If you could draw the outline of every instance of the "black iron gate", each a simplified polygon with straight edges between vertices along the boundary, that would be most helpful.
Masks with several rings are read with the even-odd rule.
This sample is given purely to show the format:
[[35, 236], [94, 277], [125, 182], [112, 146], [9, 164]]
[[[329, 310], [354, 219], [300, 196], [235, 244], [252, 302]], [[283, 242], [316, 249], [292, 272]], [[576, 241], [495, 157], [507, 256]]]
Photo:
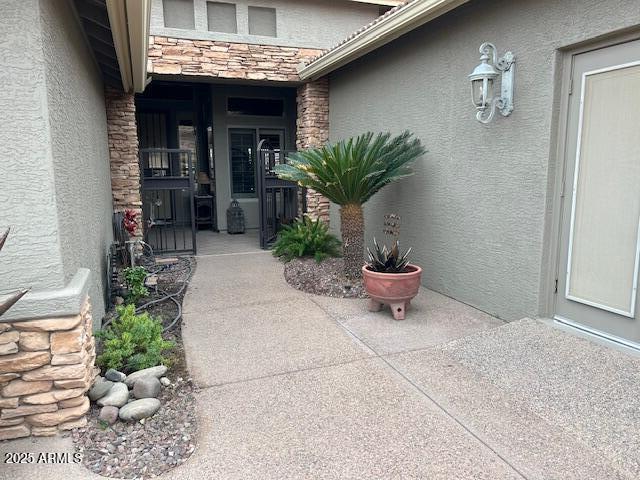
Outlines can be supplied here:
[[291, 152], [280, 150], [267, 150], [261, 148], [263, 141], [258, 146], [258, 164], [257, 187], [259, 199], [260, 219], [260, 246], [264, 249], [269, 248], [274, 241], [281, 226], [292, 222], [299, 214], [298, 191], [300, 187], [294, 182], [279, 179], [273, 171], [274, 166], [286, 162], [286, 155]]
[[195, 188], [193, 159], [191, 150], [151, 148], [139, 150], [140, 161], [144, 230], [144, 238], [157, 254], [170, 253], [196, 253], [196, 230], [194, 210], [194, 196]]

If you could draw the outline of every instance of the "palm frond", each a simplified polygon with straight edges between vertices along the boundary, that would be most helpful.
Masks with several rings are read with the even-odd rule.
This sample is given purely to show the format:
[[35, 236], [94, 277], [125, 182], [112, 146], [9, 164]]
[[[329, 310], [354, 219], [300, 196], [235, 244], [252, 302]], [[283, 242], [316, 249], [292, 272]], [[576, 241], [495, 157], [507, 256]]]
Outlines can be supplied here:
[[289, 155], [287, 164], [277, 166], [275, 170], [280, 178], [296, 182], [301, 186], [315, 190], [333, 202], [340, 205], [353, 204], [363, 204], [384, 186], [412, 174], [410, 165], [426, 151], [417, 138], [413, 138], [410, 132], [406, 131], [394, 137], [389, 133], [380, 133], [376, 135], [369, 131], [357, 137], [318, 148], [296, 152]]

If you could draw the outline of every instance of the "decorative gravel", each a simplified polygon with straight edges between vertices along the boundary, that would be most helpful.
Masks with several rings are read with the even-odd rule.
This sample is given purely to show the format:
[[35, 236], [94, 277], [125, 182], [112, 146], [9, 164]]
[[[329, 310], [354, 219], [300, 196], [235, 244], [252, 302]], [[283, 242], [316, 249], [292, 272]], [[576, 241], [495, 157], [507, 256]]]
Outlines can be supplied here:
[[[178, 310], [174, 302], [165, 300], [145, 308], [151, 315], [160, 318], [166, 329], [162, 336], [176, 344], [170, 355], [171, 365], [166, 375], [172, 383], [162, 388], [159, 397], [162, 406], [153, 416], [140, 421], [126, 422], [119, 420], [110, 426], [98, 419], [100, 407], [92, 403], [86, 427], [74, 430], [72, 434], [76, 450], [83, 454], [83, 463], [92, 472], [108, 477], [134, 479], [148, 478], [159, 475], [183, 463], [195, 451], [197, 424], [195, 410], [197, 388], [189, 377], [187, 370], [181, 332], [181, 321], [173, 322]], [[180, 257], [177, 263], [160, 267], [148, 266], [148, 270], [153, 271], [158, 275], [158, 291], [152, 290], [149, 297], [141, 300], [138, 305], [161, 298], [168, 294], [174, 294], [177, 301], [181, 304], [186, 290], [181, 287], [189, 281], [195, 267], [195, 259], [188, 257]]]
[[347, 279], [344, 274], [344, 261], [340, 258], [330, 258], [319, 263], [310, 257], [300, 259], [293, 259], [285, 264], [284, 275], [287, 282], [293, 287], [308, 293], [325, 296], [347, 298], [366, 298], [367, 296], [361, 281], [354, 282]]
[[126, 422], [118, 421], [112, 426], [104, 425], [98, 418], [100, 408], [93, 405], [89, 413], [87, 426], [73, 431], [72, 435], [77, 452], [83, 454], [83, 463], [92, 472], [109, 477], [133, 479], [156, 476], [181, 464], [191, 455], [195, 448], [197, 426], [196, 419], [194, 394], [197, 390], [191, 381], [176, 377], [170, 386], [163, 388], [159, 398], [162, 404], [160, 410], [152, 417], [136, 422]]

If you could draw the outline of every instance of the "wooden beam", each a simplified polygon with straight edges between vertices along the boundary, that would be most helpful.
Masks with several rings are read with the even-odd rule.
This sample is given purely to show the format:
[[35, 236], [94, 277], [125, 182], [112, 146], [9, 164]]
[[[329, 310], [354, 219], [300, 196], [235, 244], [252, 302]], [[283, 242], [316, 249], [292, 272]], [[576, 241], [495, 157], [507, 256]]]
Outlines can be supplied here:
[[100, 6], [80, 0], [76, 0], [75, 3], [79, 14], [81, 18], [95, 24], [105, 28], [110, 29], [110, 24], [107, 10], [100, 7]]
[[115, 69], [105, 64], [100, 64], [102, 71], [105, 75], [111, 75], [111, 76], [120, 78], [120, 73], [119, 69]]
[[89, 40], [94, 51], [95, 52], [99, 52], [104, 55], [112, 58], [117, 60], [114, 47], [112, 44], [106, 44], [102, 42], [98, 39], [92, 38], [94, 37], [89, 36]]
[[111, 86], [115, 87], [119, 90], [122, 90], [122, 85], [121, 78], [119, 75], [117, 78], [111, 75], [107, 74], [103, 72], [102, 76], [105, 83]]
[[83, 28], [88, 36], [90, 36], [106, 44], [113, 45], [113, 40], [111, 30], [94, 23], [93, 23], [86, 19], [82, 19]]
[[108, 66], [115, 70], [119, 71], [119, 66], [117, 61], [114, 57], [105, 55], [100, 52], [96, 52], [93, 53], [95, 53], [98, 63], [102, 65], [103, 64]]

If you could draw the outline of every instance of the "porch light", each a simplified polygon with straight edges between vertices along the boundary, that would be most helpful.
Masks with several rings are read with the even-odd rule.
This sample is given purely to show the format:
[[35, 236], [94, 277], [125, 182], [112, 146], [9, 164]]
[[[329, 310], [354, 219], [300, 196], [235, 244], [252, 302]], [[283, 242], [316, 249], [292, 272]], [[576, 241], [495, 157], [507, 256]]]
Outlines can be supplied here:
[[[472, 102], [477, 110], [476, 119], [482, 123], [488, 123], [493, 119], [496, 107], [503, 116], [509, 116], [513, 110], [513, 80], [515, 57], [509, 50], [506, 54], [498, 60], [496, 47], [492, 43], [484, 42], [479, 49], [481, 62], [469, 76], [471, 83]], [[501, 95], [496, 97], [494, 93], [496, 80], [499, 76], [501, 77], [500, 88]]]

